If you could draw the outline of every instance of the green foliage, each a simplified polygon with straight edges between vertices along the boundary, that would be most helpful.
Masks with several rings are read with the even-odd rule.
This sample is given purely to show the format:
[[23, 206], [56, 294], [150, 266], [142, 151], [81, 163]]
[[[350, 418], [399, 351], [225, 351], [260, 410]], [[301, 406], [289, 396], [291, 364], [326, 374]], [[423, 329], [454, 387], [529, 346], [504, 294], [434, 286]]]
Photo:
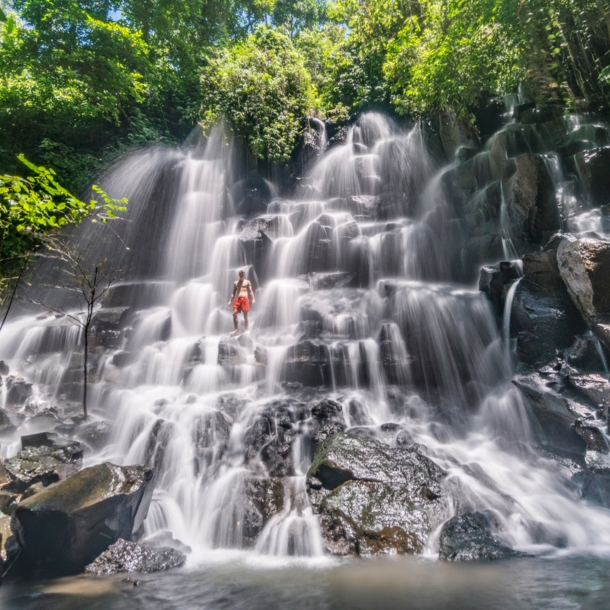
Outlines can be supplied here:
[[493, 0], [426, 0], [419, 3], [419, 13], [408, 16], [403, 27], [394, 40], [389, 43], [384, 70], [392, 95], [392, 103], [400, 113], [421, 114], [436, 109], [452, 107], [465, 112], [490, 95], [501, 95], [515, 89], [525, 76], [523, 48], [512, 20], [502, 18], [507, 7]]
[[201, 121], [205, 130], [224, 116], [235, 131], [246, 139], [250, 148], [258, 157], [277, 162], [286, 160], [290, 157], [298, 135], [302, 130], [302, 118], [311, 111], [315, 101], [315, 87], [301, 57], [287, 36], [268, 27], [261, 26], [247, 39], [219, 52], [206, 66], [202, 75], [203, 100]]
[[0, 262], [4, 271], [10, 273], [14, 266], [15, 261], [22, 257], [27, 257], [43, 239], [45, 235], [69, 224], [78, 224], [89, 216], [93, 221], [105, 223], [126, 210], [127, 200], [112, 199], [99, 187], [92, 187], [96, 196], [86, 203], [75, 197], [59, 183], [53, 170], [35, 165], [20, 154], [19, 159], [29, 170], [28, 177], [0, 175]]

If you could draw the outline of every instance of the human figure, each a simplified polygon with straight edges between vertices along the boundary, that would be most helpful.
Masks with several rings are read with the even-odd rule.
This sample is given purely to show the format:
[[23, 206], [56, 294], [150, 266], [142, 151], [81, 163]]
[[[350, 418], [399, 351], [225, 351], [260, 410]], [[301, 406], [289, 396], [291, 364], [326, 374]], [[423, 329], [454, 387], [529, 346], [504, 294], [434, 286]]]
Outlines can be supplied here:
[[250, 309], [250, 305], [248, 296], [251, 295], [253, 305], [256, 302], [252, 288], [251, 282], [245, 279], [245, 271], [239, 270], [239, 279], [234, 284], [233, 291], [227, 306], [231, 306], [233, 299], [235, 299], [233, 306], [233, 313], [234, 331], [229, 335], [236, 335], [238, 332], [238, 314], [243, 313], [245, 325], [245, 332], [249, 332], [249, 327], [248, 312]]

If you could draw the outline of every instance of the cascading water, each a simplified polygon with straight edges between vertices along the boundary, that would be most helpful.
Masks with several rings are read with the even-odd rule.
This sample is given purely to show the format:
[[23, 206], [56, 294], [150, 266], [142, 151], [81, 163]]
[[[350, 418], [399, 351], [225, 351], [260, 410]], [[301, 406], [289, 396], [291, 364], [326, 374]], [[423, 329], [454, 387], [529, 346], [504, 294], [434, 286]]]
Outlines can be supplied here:
[[[109, 174], [103, 186], [113, 195], [130, 197], [130, 222], [123, 236], [133, 250], [129, 277], [110, 291], [102, 307], [121, 313], [124, 322], [111, 345], [97, 344], [90, 406], [95, 418], [113, 422], [113, 434], [102, 450], [87, 452], [85, 462], [145, 463], [156, 468], [156, 489], [145, 527], [147, 537], [170, 534], [192, 548], [194, 559], [218, 549], [251, 549], [254, 553], [278, 556], [322, 556], [323, 541], [305, 489], [305, 476], [310, 463], [311, 403], [327, 395], [342, 403], [347, 430], [398, 445], [400, 434], [427, 448], [427, 454], [449, 473], [446, 483], [455, 491], [445, 519], [457, 511], [482, 510], [495, 514], [499, 538], [511, 546], [535, 553], [553, 548], [610, 548], [610, 513], [581, 503], [555, 462], [534, 453], [526, 409], [517, 390], [510, 383], [511, 363], [486, 298], [463, 282], [476, 270], [461, 249], [465, 239], [449, 189], [452, 166], [438, 167], [428, 150], [423, 129], [401, 130], [381, 114], [364, 114], [350, 129], [346, 140], [323, 153], [301, 182], [293, 200], [277, 198], [263, 207], [232, 189], [236, 174], [231, 147], [219, 128], [203, 147], [186, 152], [158, 149], [130, 157]], [[17, 422], [26, 410], [52, 403], [54, 415], [29, 419], [27, 431], [49, 430], [79, 407], [74, 372], [80, 364], [79, 332], [64, 319], [25, 313], [7, 325], [0, 336], [0, 357], [36, 386], [35, 400], [13, 413]], [[231, 312], [226, 304], [239, 268], [245, 268], [257, 291], [250, 332], [230, 339]], [[18, 441], [0, 438], [4, 457], [18, 451]], [[276, 509], [269, 515], [255, 503], [262, 497]], [[426, 552], [434, 555], [439, 540], [432, 534]]]

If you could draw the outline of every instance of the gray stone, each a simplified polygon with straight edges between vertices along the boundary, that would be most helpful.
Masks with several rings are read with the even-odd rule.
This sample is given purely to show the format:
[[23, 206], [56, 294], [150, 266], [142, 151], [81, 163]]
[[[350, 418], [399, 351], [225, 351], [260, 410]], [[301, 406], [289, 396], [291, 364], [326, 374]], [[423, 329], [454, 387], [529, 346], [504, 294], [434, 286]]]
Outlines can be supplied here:
[[446, 473], [432, 461], [418, 453], [399, 448], [393, 449], [377, 441], [341, 433], [330, 437], [318, 448], [307, 476], [308, 492], [313, 509], [319, 516], [325, 546], [330, 553], [338, 555], [362, 555], [421, 553], [431, 530], [446, 518], [448, 507], [441, 484]]
[[586, 444], [574, 429], [574, 424], [581, 419], [586, 419], [592, 415], [592, 411], [576, 401], [562, 395], [555, 388], [558, 382], [554, 379], [548, 379], [538, 374], [516, 376], [512, 382], [522, 393], [529, 404], [533, 418], [533, 432], [538, 442], [548, 451], [563, 456], [572, 456], [578, 458], [583, 458], [586, 450]]
[[440, 536], [439, 558], [444, 560], [455, 561], [491, 560], [505, 559], [522, 555], [499, 542], [492, 534], [490, 521], [483, 513], [475, 512], [451, 518], [443, 526]]
[[610, 283], [608, 279], [610, 275], [610, 243], [602, 240], [590, 238], [577, 238], [573, 236], [567, 236], [560, 244], [557, 251], [557, 257], [560, 273], [571, 297], [594, 334], [603, 342], [606, 348], [610, 348]]
[[180, 551], [170, 547], [156, 547], [125, 540], [121, 538], [114, 543], [91, 563], [84, 568], [86, 573], [101, 575], [128, 572], [135, 572], [146, 573], [164, 571], [184, 565], [187, 557]]
[[83, 448], [79, 442], [67, 440], [53, 433], [43, 433], [22, 437], [23, 449], [4, 463], [8, 482], [2, 486], [4, 490], [22, 493], [30, 486], [40, 482], [45, 486], [67, 478], [78, 472], [82, 466]]
[[153, 490], [151, 470], [138, 466], [122, 467], [107, 463], [81, 470], [73, 476], [49, 487], [20, 503], [13, 516], [12, 527], [22, 551], [20, 561], [24, 567], [48, 569], [60, 573], [69, 573], [81, 570], [120, 538], [129, 539], [141, 526], [147, 514]]

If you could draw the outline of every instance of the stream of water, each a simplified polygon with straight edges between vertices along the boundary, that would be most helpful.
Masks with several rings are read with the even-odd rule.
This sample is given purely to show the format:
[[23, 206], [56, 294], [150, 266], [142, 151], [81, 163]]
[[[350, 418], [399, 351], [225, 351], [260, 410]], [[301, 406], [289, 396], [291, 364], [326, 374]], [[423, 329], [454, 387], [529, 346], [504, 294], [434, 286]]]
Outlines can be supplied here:
[[[318, 522], [307, 500], [305, 476], [311, 460], [308, 442], [312, 403], [327, 395], [341, 402], [348, 430], [396, 445], [405, 437], [426, 447], [427, 454], [448, 472], [453, 501], [446, 515], [483, 509], [496, 515], [498, 537], [509, 546], [536, 555], [610, 552], [610, 512], [581, 502], [559, 463], [535, 453], [525, 405], [513, 384], [507, 312], [503, 339], [486, 298], [471, 285], [481, 263], [461, 255], [466, 237], [458, 221], [449, 178], [454, 165], [440, 166], [432, 156], [422, 128], [402, 129], [380, 114], [368, 113], [351, 126], [344, 142], [323, 152], [300, 179], [292, 199], [281, 198], [265, 183], [272, 200], [265, 208], [245, 210], [230, 140], [219, 127], [207, 141], [186, 149], [157, 148], [132, 154], [105, 176], [102, 185], [113, 196], [129, 197], [129, 221], [121, 230], [128, 252], [110, 238], [100, 240], [99, 251], [113, 253], [125, 276], [106, 296], [103, 307], [129, 316], [130, 331], [122, 334], [114, 345], [96, 347], [90, 408], [94, 418], [114, 423], [111, 439], [102, 449], [85, 453], [85, 466], [107, 461], [119, 464], [149, 463], [156, 468], [156, 489], [145, 527], [147, 537], [170, 535], [191, 547], [186, 574], [149, 578], [129, 606], [117, 580], [108, 585], [104, 607], [141, 607], [156, 598], [158, 607], [195, 607], [191, 595], [209, 595], [210, 582], [225, 582], [227, 602], [211, 602], [209, 607], [232, 607], [236, 595], [247, 608], [293, 603], [296, 595], [304, 602], [293, 607], [333, 607], [338, 589], [342, 600], [362, 589], [356, 566], [328, 564]], [[40, 415], [25, 422], [18, 434], [52, 429], [58, 421], [42, 409], [50, 404], [60, 417], [79, 404], [70, 393], [69, 377], [79, 365], [80, 330], [64, 318], [25, 311], [6, 325], [0, 337], [0, 358], [34, 384]], [[247, 489], [251, 479], [281, 478], [284, 509], [269, 520], [254, 542], [247, 530]], [[320, 564], [299, 575], [286, 563], [290, 583], [284, 592], [278, 583], [252, 602], [252, 561], [293, 561], [294, 555]], [[230, 338], [231, 310], [226, 304], [239, 269], [245, 269], [256, 291], [249, 333]], [[243, 585], [228, 585], [227, 567], [196, 572], [221, 553], [245, 552]], [[547, 569], [541, 559], [501, 577], [492, 569], [489, 583], [520, 578], [529, 584]], [[422, 564], [408, 563], [413, 583], [393, 581], [398, 564], [387, 570], [388, 590], [404, 594], [423, 572]], [[266, 426], [267, 442], [290, 442], [280, 461], [270, 461], [256, 436]], [[449, 584], [430, 598], [435, 603], [454, 594], [462, 573], [446, 567]], [[2, 454], [9, 457], [19, 449], [18, 437], [0, 440]], [[434, 558], [438, 552], [438, 532], [431, 534], [424, 556]], [[465, 568], [463, 593], [476, 589], [475, 576]], [[558, 574], [571, 572], [573, 564], [565, 558], [557, 561]], [[512, 607], [529, 607], [526, 598], [507, 595]], [[83, 230], [82, 241], [98, 239], [99, 227]], [[263, 579], [286, 579], [275, 565]], [[365, 599], [338, 607], [373, 607]], [[548, 601], [538, 607], [579, 607]], [[15, 608], [35, 606], [23, 598]], [[318, 577], [326, 583], [314, 596]]]

